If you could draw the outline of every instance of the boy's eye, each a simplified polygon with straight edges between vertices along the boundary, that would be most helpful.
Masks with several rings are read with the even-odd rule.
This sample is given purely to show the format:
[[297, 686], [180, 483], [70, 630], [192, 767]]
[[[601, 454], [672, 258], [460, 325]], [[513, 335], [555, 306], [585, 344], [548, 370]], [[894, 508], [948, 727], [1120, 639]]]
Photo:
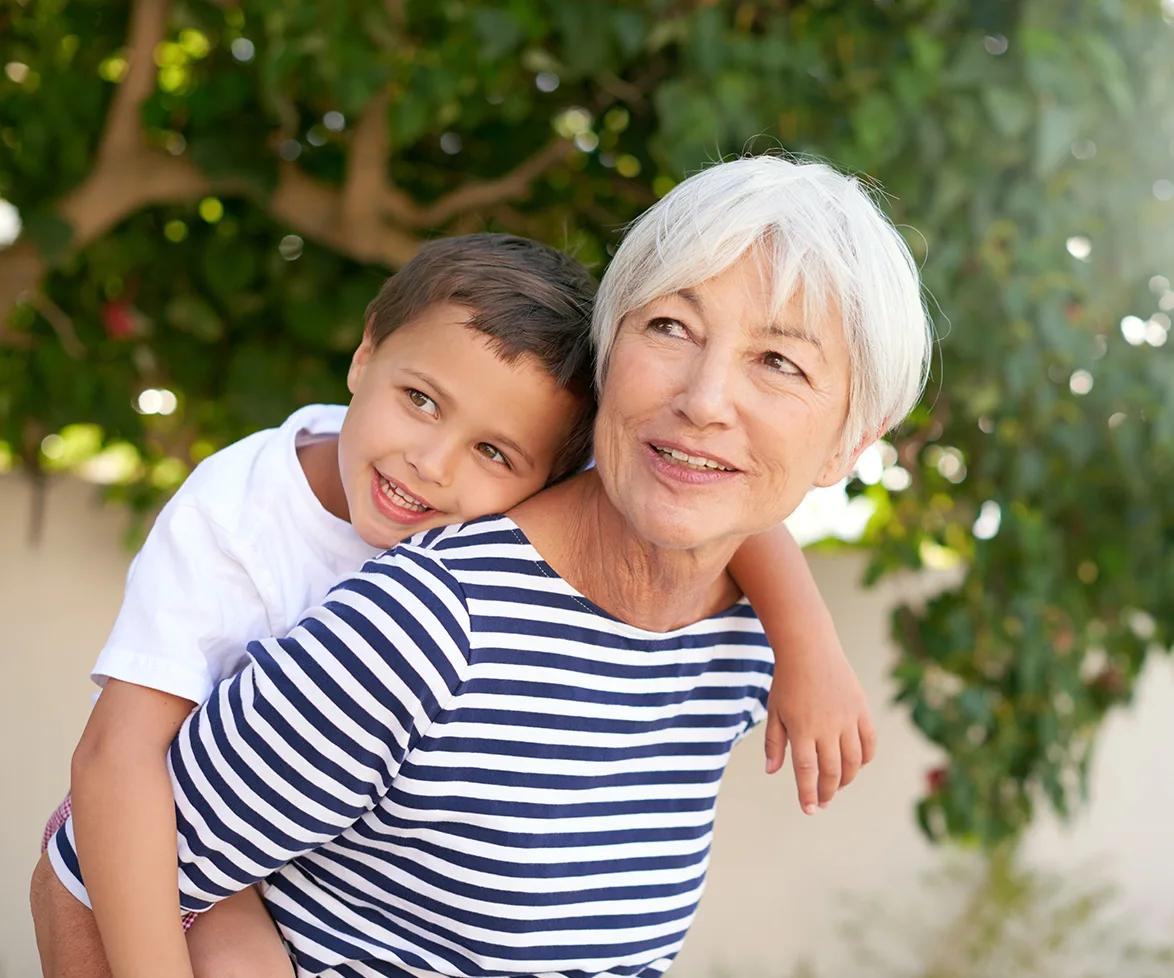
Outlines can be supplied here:
[[769, 367], [781, 373], [792, 376], [802, 377], [806, 377], [804, 371], [795, 364], [792, 360], [781, 354], [774, 352], [767, 352], [763, 358], [763, 362]]
[[476, 445], [476, 450], [489, 460], [495, 462], [509, 466], [509, 460], [494, 446], [485, 442], [481, 442]]
[[658, 317], [651, 320], [648, 327], [652, 331], [664, 335], [684, 338], [688, 336], [688, 332], [685, 326], [678, 320], [667, 317]]
[[439, 412], [435, 401], [418, 390], [407, 387], [406, 392], [412, 404], [423, 412], [430, 415], [435, 415]]

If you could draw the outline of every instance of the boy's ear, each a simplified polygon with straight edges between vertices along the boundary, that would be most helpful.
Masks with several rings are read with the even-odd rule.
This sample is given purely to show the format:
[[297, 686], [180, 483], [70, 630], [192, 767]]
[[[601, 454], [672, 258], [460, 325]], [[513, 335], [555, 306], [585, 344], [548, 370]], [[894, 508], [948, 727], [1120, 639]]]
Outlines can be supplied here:
[[348, 388], [352, 395], [356, 393], [363, 373], [375, 351], [376, 347], [370, 322], [368, 322], [364, 330], [363, 339], [353, 355], [347, 378]]

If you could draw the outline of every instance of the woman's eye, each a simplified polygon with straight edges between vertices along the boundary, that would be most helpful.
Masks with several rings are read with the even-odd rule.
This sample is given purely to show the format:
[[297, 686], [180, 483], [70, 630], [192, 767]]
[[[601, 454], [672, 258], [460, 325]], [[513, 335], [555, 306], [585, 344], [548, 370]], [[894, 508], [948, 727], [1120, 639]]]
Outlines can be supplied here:
[[649, 329], [660, 334], [670, 336], [684, 338], [688, 336], [688, 332], [685, 326], [678, 320], [666, 317], [659, 317], [650, 321], [649, 325]]
[[476, 445], [476, 450], [485, 457], [491, 461], [509, 466], [508, 459], [495, 447], [489, 443], [481, 442]]
[[412, 404], [423, 412], [430, 415], [435, 415], [439, 412], [435, 401], [418, 390], [414, 389], [408, 388], [406, 392]]
[[803, 370], [796, 365], [793, 361], [779, 353], [771, 352], [764, 356], [763, 361], [767, 366], [781, 373], [794, 376], [802, 377], [806, 376]]

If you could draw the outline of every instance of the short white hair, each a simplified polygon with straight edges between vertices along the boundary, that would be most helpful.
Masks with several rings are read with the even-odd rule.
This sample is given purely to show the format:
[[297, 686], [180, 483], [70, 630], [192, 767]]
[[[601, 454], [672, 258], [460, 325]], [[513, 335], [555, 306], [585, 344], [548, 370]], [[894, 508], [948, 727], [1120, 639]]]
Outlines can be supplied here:
[[715, 164], [688, 178], [632, 223], [604, 277], [596, 299], [592, 329], [597, 361], [597, 383], [601, 391], [613, 342], [624, 317], [655, 299], [695, 286], [724, 272], [752, 250], [758, 252], [772, 290], [772, 319], [801, 290], [806, 318], [819, 317], [833, 304], [840, 311], [851, 364], [849, 406], [841, 443], [847, 454], [902, 421], [919, 399], [928, 375], [933, 334], [915, 262], [904, 239], [886, 217], [863, 182], [820, 162], [797, 162], [768, 154]]

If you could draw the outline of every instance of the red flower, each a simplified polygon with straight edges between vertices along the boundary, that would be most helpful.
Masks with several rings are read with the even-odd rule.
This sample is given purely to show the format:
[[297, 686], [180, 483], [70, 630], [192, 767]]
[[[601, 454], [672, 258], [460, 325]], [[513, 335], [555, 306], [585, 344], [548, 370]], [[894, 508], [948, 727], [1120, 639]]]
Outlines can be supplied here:
[[947, 780], [948, 774], [948, 768], [942, 766], [931, 769], [926, 776], [928, 790], [931, 794], [935, 794], [941, 790]]
[[127, 303], [117, 300], [106, 302], [103, 308], [102, 315], [103, 324], [108, 337], [119, 341], [133, 338], [137, 332], [136, 317], [134, 311]]

